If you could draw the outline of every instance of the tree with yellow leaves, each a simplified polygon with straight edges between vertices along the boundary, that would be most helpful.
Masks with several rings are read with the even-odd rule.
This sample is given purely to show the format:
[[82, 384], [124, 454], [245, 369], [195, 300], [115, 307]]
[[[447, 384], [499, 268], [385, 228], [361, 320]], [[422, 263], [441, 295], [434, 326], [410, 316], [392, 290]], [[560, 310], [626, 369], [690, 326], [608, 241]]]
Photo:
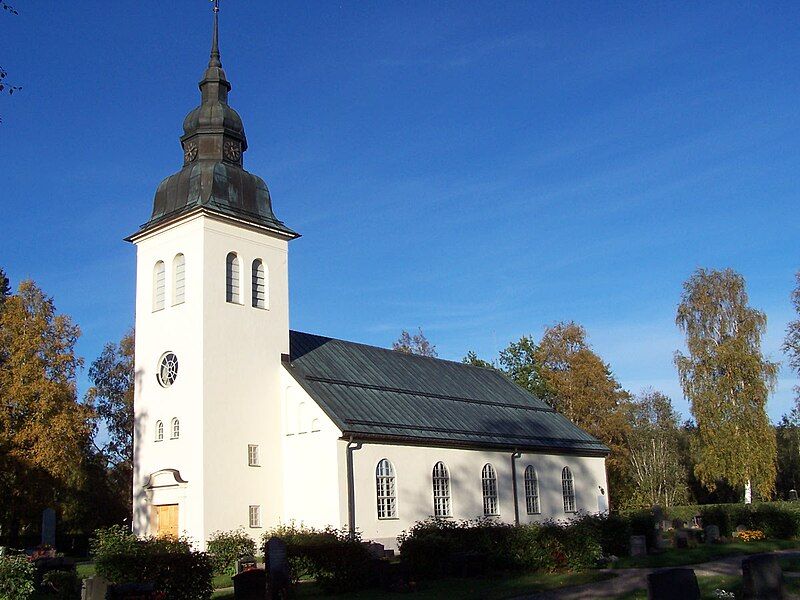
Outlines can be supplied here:
[[0, 496], [0, 517], [10, 542], [14, 545], [21, 525], [38, 522], [41, 509], [55, 502], [60, 491], [74, 486], [82, 473], [81, 467], [90, 442], [92, 410], [77, 401], [75, 375], [82, 362], [73, 351], [80, 331], [68, 316], [57, 314], [53, 301], [31, 281], [22, 281], [16, 294], [6, 297], [0, 311], [0, 482], [3, 492]]
[[778, 364], [766, 360], [761, 351], [761, 340], [766, 328], [766, 314], [748, 305], [744, 277], [732, 270], [708, 270], [700, 268], [686, 281], [675, 321], [686, 337], [687, 356], [677, 350], [675, 360], [684, 392], [697, 425], [697, 434], [693, 439], [693, 449], [696, 457], [695, 474], [707, 489], [713, 490], [720, 479], [737, 488], [745, 488], [745, 501], [749, 501], [750, 490], [754, 488], [762, 498], [769, 498], [774, 490], [776, 475], [776, 445], [775, 432], [766, 413], [767, 399], [776, 382]]

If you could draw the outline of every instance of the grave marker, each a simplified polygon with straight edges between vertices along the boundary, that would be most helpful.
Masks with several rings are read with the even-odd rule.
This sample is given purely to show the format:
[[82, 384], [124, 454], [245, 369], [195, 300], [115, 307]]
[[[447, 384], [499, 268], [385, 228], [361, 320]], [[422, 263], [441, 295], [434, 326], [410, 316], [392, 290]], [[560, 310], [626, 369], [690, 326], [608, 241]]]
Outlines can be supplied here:
[[647, 576], [648, 594], [648, 600], [700, 600], [700, 589], [694, 571], [687, 568], [671, 568], [653, 572]]

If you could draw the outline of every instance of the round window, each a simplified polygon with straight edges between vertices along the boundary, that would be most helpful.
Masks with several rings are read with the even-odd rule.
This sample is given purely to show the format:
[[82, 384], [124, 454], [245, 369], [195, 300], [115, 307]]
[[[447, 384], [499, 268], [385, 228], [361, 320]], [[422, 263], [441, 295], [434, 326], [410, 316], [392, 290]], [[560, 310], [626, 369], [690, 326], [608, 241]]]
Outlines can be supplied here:
[[159, 363], [157, 378], [159, 384], [163, 387], [169, 387], [175, 382], [178, 372], [178, 360], [176, 355], [172, 352], [168, 352], [163, 354]]

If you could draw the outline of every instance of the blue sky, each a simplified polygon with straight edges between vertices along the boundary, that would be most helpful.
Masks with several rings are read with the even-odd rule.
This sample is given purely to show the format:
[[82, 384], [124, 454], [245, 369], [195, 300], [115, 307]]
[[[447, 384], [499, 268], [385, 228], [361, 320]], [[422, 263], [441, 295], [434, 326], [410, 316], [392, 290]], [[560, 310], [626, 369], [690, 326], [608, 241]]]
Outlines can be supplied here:
[[[667, 392], [687, 415], [671, 357], [682, 341], [673, 321], [683, 282], [696, 267], [733, 268], [745, 275], [752, 304], [769, 315], [765, 353], [781, 362], [780, 343], [792, 313], [789, 297], [799, 267], [800, 79], [800, 5], [789, 3], [473, 3], [253, 2], [221, 0], [222, 61], [233, 86], [230, 102], [244, 118], [249, 144], [244, 166], [268, 181], [277, 216], [304, 235], [290, 246], [291, 324], [298, 329], [386, 346], [403, 330], [421, 326], [444, 358], [459, 360], [470, 348], [487, 358], [524, 333], [539, 336], [546, 326], [560, 320], [576, 319], [625, 387], [636, 393], [648, 385]], [[84, 330], [78, 350], [89, 361], [133, 324], [135, 249], [121, 240], [148, 219], [158, 181], [181, 167], [181, 119], [200, 101], [196, 86], [207, 60], [211, 21], [210, 2], [54, 2], [17, 0], [18, 17], [0, 13], [1, 65], [24, 91], [0, 98], [0, 164], [2, 168], [0, 262], [13, 279], [34, 278]], [[791, 407], [795, 378], [786, 366], [768, 410], [775, 419]]]

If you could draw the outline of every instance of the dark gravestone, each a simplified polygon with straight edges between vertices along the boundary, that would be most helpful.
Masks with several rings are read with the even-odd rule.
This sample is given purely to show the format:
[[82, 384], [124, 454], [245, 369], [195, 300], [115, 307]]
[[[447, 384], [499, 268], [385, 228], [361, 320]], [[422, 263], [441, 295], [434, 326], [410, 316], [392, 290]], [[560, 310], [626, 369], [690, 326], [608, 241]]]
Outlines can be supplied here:
[[646, 536], [640, 535], [630, 536], [630, 555], [633, 557], [646, 556], [647, 552], [646, 541]]
[[648, 594], [648, 600], [701, 600], [700, 591], [694, 570], [685, 568], [675, 568], [655, 571], [647, 576]]
[[675, 547], [679, 549], [685, 549], [689, 547], [689, 533], [685, 530], [677, 530], [674, 535]]
[[789, 490], [789, 495], [788, 499], [791, 501], [795, 501], [798, 500], [798, 495], [797, 491], [798, 490], [793, 489]]
[[705, 544], [711, 544], [719, 542], [720, 538], [720, 533], [718, 525], [709, 525], [705, 527]]
[[253, 569], [257, 568], [257, 562], [254, 556], [245, 556], [237, 560], [236, 570], [236, 574]]
[[55, 510], [51, 508], [47, 508], [42, 513], [41, 544], [55, 547], [56, 541], [56, 515]]
[[779, 600], [783, 599], [783, 580], [782, 571], [778, 558], [774, 555], [763, 554], [745, 558], [742, 563], [743, 581], [743, 600], [760, 600], [764, 599]]
[[267, 541], [265, 556], [267, 598], [271, 600], [275, 600], [283, 598], [287, 595], [291, 581], [286, 545], [281, 539], [274, 537]]
[[252, 568], [239, 573], [233, 577], [234, 589], [234, 596], [235, 600], [265, 600], [267, 596], [267, 578], [265, 569]]

